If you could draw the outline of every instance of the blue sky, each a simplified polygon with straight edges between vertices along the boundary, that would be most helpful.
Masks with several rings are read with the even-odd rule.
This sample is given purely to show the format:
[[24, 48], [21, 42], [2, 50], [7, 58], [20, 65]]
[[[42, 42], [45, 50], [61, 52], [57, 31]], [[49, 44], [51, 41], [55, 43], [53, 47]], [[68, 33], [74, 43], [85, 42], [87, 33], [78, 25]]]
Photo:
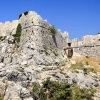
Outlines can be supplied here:
[[43, 19], [47, 19], [49, 23], [54, 24], [56, 28], [61, 30], [62, 32], [67, 31], [69, 32], [70, 36], [71, 39], [76, 38], [82, 39], [81, 38], [82, 36], [90, 34], [91, 35], [98, 34], [96, 33], [100, 32], [100, 0], [1, 0], [0, 3], [0, 22], [10, 21], [18, 19], [19, 14], [20, 14], [26, 11], [30, 11], [29, 10], [37, 12], [38, 14], [42, 16]]

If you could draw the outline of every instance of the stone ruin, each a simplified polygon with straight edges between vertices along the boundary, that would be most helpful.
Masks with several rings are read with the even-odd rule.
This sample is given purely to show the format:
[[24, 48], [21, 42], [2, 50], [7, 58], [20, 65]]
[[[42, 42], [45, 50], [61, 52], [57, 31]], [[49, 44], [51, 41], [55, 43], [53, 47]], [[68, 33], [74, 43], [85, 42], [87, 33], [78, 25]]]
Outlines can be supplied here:
[[82, 38], [82, 41], [80, 41], [77, 39], [73, 39], [72, 41], [72, 45], [74, 52], [80, 53], [79, 54], [84, 56], [93, 57], [100, 58], [100, 34], [96, 34], [98, 35], [87, 35]]
[[[69, 38], [68, 34], [66, 31], [63, 36], [62, 33], [58, 30], [54, 29], [56, 30], [56, 34], [54, 36], [50, 29], [53, 26], [47, 22], [48, 21], [42, 19], [40, 15], [39, 15], [35, 12], [31, 11], [23, 13], [19, 16], [19, 20], [17, 20], [10, 22], [0, 23], [0, 36], [1, 40], [0, 45], [0, 53], [1, 55], [4, 59], [4, 63], [20, 64], [24, 63], [29, 65], [32, 64], [46, 64], [59, 63], [64, 59], [63, 56], [63, 48], [67, 46], [67, 42]], [[16, 34], [16, 30], [19, 24], [21, 25], [21, 31], [20, 42], [18, 43], [15, 41], [14, 36]], [[59, 57], [56, 57], [57, 56]]]
[[[59, 63], [65, 59], [67, 58], [64, 48], [67, 48], [68, 46], [69, 41], [70, 41], [68, 32], [66, 32], [62, 33], [60, 30], [56, 30], [56, 34], [54, 36], [52, 33], [50, 30], [50, 29], [52, 25], [47, 22], [47, 21], [42, 19], [40, 15], [39, 15], [35, 12], [31, 11], [23, 13], [19, 16], [19, 20], [15, 20], [11, 22], [8, 21], [4, 23], [0, 23], [0, 54], [1, 58], [3, 58], [4, 63], [21, 64], [31, 65], [34, 64], [46, 64], [46, 65], [54, 63]], [[71, 45], [74, 51], [73, 54], [76, 52], [84, 56], [88, 56], [100, 58], [100, 52], [99, 54], [100, 46], [100, 34], [94, 36], [92, 36], [94, 35], [84, 36], [81, 42], [77, 39], [73, 39], [71, 43]], [[14, 36], [16, 33], [17, 25], [21, 24], [21, 31], [20, 42], [18, 43], [14, 40]]]
[[[10, 22], [0, 23], [0, 91], [0, 97], [3, 91], [3, 96], [4, 100], [33, 100], [33, 99], [31, 95], [32, 85], [35, 81], [35, 83], [39, 83], [41, 86], [42, 82], [48, 77], [51, 77], [52, 80], [62, 82], [67, 82], [74, 85], [77, 84], [81, 87], [90, 88], [96, 84], [96, 87], [100, 87], [99, 83], [99, 79], [97, 75], [96, 76], [96, 81], [95, 79], [90, 77], [88, 79], [84, 74], [84, 72], [80, 70], [79, 73], [74, 73], [69, 70], [62, 70], [61, 67], [67, 67], [71, 65], [71, 63], [69, 59], [67, 59], [68, 48], [71, 50], [72, 47], [74, 51], [73, 53], [77, 52], [81, 55], [88, 56], [100, 57], [100, 52], [99, 54], [100, 46], [99, 47], [100, 40], [100, 36], [99, 34], [95, 36], [85, 36], [82, 41], [78, 41], [78, 39], [76, 39], [72, 40], [72, 46], [68, 47], [69, 46], [68, 44], [70, 41], [68, 32], [63, 33], [59, 30], [55, 29], [57, 34], [53, 34], [51, 30], [52, 25], [50, 24], [46, 21], [41, 18], [37, 13], [31, 11], [23, 13], [19, 16], [19, 20], [17, 20]], [[20, 32], [19, 30], [18, 33], [21, 32], [20, 36], [17, 32], [18, 27], [20, 24], [21, 26]], [[21, 41], [17, 41], [17, 39], [19, 40]], [[73, 55], [68, 55], [71, 56]]]
[[[13, 62], [17, 61], [16, 63], [19, 63], [19, 61], [15, 60], [15, 58], [17, 59], [13, 53], [9, 52], [11, 53], [5, 54], [8, 52], [4, 51], [7, 48], [11, 49], [12, 47], [7, 46], [7, 44], [14, 41], [13, 39], [14, 39], [13, 35], [16, 34], [16, 30], [19, 23], [20, 23], [22, 28], [21, 29], [21, 35], [20, 39], [19, 48], [16, 48], [18, 51], [18, 53], [26, 53], [24, 54], [28, 56], [26, 58], [31, 55], [29, 48], [35, 51], [35, 49], [38, 53], [42, 51], [50, 52], [48, 53], [52, 54], [51, 50], [53, 50], [53, 52], [58, 52], [60, 55], [67, 56], [62, 53], [64, 48], [68, 47], [68, 44], [66, 44], [70, 41], [68, 32], [66, 32], [62, 33], [60, 30], [56, 30], [56, 32], [55, 36], [53, 36], [50, 30], [50, 28], [52, 25], [47, 22], [48, 21], [42, 19], [40, 15], [39, 16], [36, 12], [30, 11], [29, 12], [21, 14], [19, 20], [15, 20], [11, 22], [8, 21], [4, 23], [0, 23], [0, 38], [4, 40], [3, 43], [8, 47], [3, 47], [1, 44], [1, 55], [6, 59], [6, 58], [10, 59], [9, 56], [10, 56]], [[88, 56], [100, 58], [99, 52], [100, 46], [100, 34], [96, 35], [88, 35], [83, 37], [81, 42], [77, 39], [73, 39], [71, 43], [71, 44], [73, 48], [74, 52], [76, 52], [81, 55], [86, 56]], [[15, 44], [12, 45], [14, 46], [13, 48], [15, 48]], [[17, 55], [19, 55], [20, 54], [16, 54], [17, 57]], [[10, 42], [8, 43], [7, 43], [7, 41]], [[8, 60], [7, 64], [9, 61], [8, 59], [7, 62]], [[23, 59], [22, 56], [21, 59]], [[61, 57], [62, 59], [64, 58], [62, 57]]]

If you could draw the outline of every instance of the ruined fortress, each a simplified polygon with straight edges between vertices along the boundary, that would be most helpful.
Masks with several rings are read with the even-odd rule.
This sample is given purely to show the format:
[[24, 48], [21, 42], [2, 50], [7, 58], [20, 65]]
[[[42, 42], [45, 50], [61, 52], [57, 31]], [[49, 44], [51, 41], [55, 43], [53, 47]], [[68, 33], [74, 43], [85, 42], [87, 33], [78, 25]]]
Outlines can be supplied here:
[[[99, 88], [100, 86], [100, 79], [97, 74], [90, 72], [88, 78], [85, 74], [84, 70], [80, 70], [70, 71], [68, 68], [74, 63], [70, 61], [73, 59], [69, 59], [68, 55], [78, 56], [93, 57], [100, 58], [100, 34], [93, 36], [84, 36], [82, 40], [83, 41], [78, 41], [78, 39], [74, 39], [70, 42], [68, 31], [63, 33], [55, 28], [54, 26], [50, 24], [45, 20], [42, 19], [40, 15], [39, 16], [36, 12], [30, 11], [29, 12], [25, 12], [20, 15], [18, 20], [15, 20], [11, 22], [8, 21], [4, 23], [0, 23], [0, 91], [0, 99], [2, 95], [3, 100], [33, 100], [33, 97], [31, 93], [34, 82], [35, 83], [42, 85], [42, 82], [49, 77], [54, 81], [65, 82], [66, 82], [73, 85], [73, 87], [76, 83], [80, 88], [89, 88], [94, 87]], [[85, 66], [84, 68], [89, 68], [89, 66]], [[100, 100], [98, 99], [93, 99], [96, 100]], [[81, 65], [80, 68], [82, 67], [83, 68]], [[64, 70], [62, 69], [65, 68]]]
[[[21, 64], [22, 62], [26, 62], [29, 64], [33, 64], [35, 60], [35, 62], [40, 64], [41, 63], [53, 63], [60, 62], [62, 58], [63, 61], [63, 54], [62, 52], [63, 48], [67, 46], [67, 42], [69, 38], [68, 39], [68, 34], [66, 31], [63, 36], [60, 31], [55, 29], [48, 22], [44, 20], [35, 12], [30, 11], [24, 13], [19, 16], [19, 20], [17, 20], [10, 22], [0, 23], [0, 37], [1, 41], [0, 48], [1, 57], [3, 57], [5, 63]], [[19, 24], [21, 25], [21, 30], [20, 28], [21, 33], [19, 36], [16, 32]], [[19, 39], [20, 42], [16, 41], [16, 38]], [[30, 63], [30, 58], [34, 58], [31, 61]], [[56, 32], [54, 34], [52, 31], [52, 30]], [[54, 57], [58, 55], [60, 56], [58, 57]], [[60, 60], [57, 60], [58, 59]]]
[[[31, 60], [31, 62], [27, 60], [33, 57], [33, 63], [34, 61], [37, 63], [43, 63], [43, 61], [41, 60], [45, 59], [45, 62], [50, 63], [56, 62], [60, 62], [60, 60], [66, 58], [66, 54], [63, 50], [68, 47], [69, 40], [69, 35], [67, 32], [63, 33], [58, 30], [55, 29], [53, 29], [57, 31], [56, 32], [55, 34], [51, 31], [52, 25], [47, 22], [47, 21], [42, 19], [40, 15], [39, 15], [35, 12], [31, 11], [23, 13], [19, 16], [19, 20], [15, 20], [11, 22], [8, 21], [4, 23], [0, 23], [0, 49], [1, 59], [3, 56], [5, 64], [6, 63], [11, 63], [11, 62], [15, 64], [17, 63], [20, 64], [23, 62], [27, 62], [29, 64], [33, 64]], [[71, 47], [73, 48], [73, 54], [75, 52], [82, 56], [86, 56], [100, 58], [100, 52], [99, 54], [100, 46], [100, 34], [93, 36], [92, 35], [86, 36], [83, 37], [82, 41], [78, 41], [78, 39], [73, 39], [71, 43]], [[14, 35], [16, 36], [16, 31], [19, 24], [21, 25], [21, 35], [19, 36], [20, 40], [20, 41], [18, 44], [16, 41]], [[59, 55], [59, 57], [55, 57], [55, 55]], [[45, 56], [45, 55], [49, 55], [50, 56]], [[52, 58], [49, 60], [47, 59]], [[59, 59], [59, 60], [56, 59], [60, 58]]]

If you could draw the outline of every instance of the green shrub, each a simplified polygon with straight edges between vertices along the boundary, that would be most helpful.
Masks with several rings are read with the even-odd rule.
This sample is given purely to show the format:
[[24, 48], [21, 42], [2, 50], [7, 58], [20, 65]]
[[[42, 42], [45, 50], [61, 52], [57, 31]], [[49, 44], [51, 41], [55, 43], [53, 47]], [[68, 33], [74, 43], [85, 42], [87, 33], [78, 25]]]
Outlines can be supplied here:
[[53, 36], [54, 35], [56, 34], [56, 30], [54, 26], [54, 25], [50, 27], [50, 30]]
[[32, 96], [34, 100], [46, 100], [46, 96], [44, 91], [43, 88], [41, 88], [39, 84], [35, 83], [33, 83], [33, 84], [32, 88], [33, 86], [31, 93]]
[[60, 83], [56, 81], [50, 81], [49, 77], [43, 84], [43, 88], [46, 88], [44, 89], [49, 91], [49, 97], [48, 95], [49, 99], [50, 100], [71, 100], [71, 89], [69, 84], [65, 83]]
[[31, 93], [34, 99], [35, 100], [92, 100], [92, 97], [95, 92], [93, 89], [87, 90], [89, 89], [82, 88], [84, 89], [81, 89], [77, 86], [71, 86], [70, 84], [66, 83], [61, 83], [57, 81], [51, 81], [50, 78], [47, 78], [47, 80], [43, 82], [43, 86], [41, 88], [39, 84], [35, 83], [33, 86], [32, 92]]
[[75, 63], [77, 64], [72, 64], [70, 68], [75, 69], [83, 69], [84, 67], [85, 66], [81, 63]]
[[19, 72], [24, 72], [24, 69], [18, 69]]
[[21, 24], [18, 24], [16, 31], [16, 34], [13, 35], [15, 39], [15, 40], [18, 44], [20, 42], [21, 30], [22, 26], [21, 28]]
[[57, 51], [53, 51], [53, 53], [56, 57], [57, 56], [59, 55]]
[[[88, 74], [90, 72], [96, 73], [95, 72], [93, 68], [84, 68], [84, 65], [81, 63], [75, 63], [77, 64], [72, 64], [70, 68], [71, 69], [76, 72], [77, 70], [75, 69], [83, 70], [84, 72], [84, 74]], [[85, 63], [88, 65], [88, 62]]]
[[65, 63], [67, 62], [64, 61], [60, 62], [61, 67], [62, 66], [65, 66], [67, 64]]
[[85, 74], [88, 74], [90, 72], [96, 73], [93, 68], [84, 68], [83, 70]]
[[0, 100], [3, 100], [3, 98], [4, 97], [0, 96]]
[[75, 87], [72, 87], [72, 100], [92, 100], [92, 97], [95, 91], [92, 89], [89, 90], [85, 88], [81, 89], [77, 86], [73, 86]]

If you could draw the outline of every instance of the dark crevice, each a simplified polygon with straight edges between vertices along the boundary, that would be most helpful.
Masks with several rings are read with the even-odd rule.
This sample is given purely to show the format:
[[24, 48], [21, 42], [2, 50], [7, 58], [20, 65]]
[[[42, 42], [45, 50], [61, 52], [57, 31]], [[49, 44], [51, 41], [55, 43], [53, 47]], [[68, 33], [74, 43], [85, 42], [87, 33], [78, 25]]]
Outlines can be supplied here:
[[56, 47], [57, 47], [57, 44], [55, 35], [52, 35], [52, 38], [54, 42]]

